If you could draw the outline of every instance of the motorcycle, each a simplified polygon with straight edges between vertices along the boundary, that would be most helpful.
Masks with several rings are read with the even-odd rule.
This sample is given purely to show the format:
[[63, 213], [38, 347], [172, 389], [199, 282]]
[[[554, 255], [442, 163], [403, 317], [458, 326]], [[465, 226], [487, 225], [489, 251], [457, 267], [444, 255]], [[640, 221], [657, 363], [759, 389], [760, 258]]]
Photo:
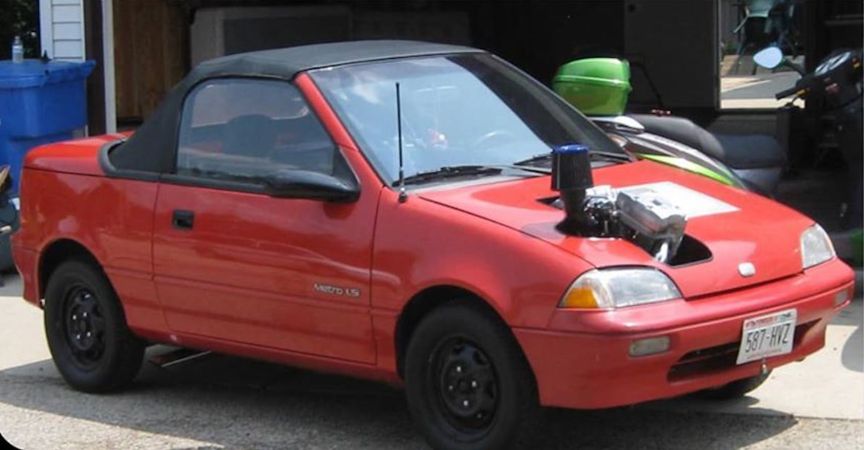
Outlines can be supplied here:
[[738, 135], [711, 133], [688, 119], [663, 113], [653, 114], [624, 114], [630, 87], [629, 62], [616, 58], [588, 58], [573, 61], [560, 67], [553, 83], [554, 90], [603, 129], [624, 148], [637, 157], [673, 166], [714, 179], [719, 182], [772, 197], [787, 163], [785, 154], [776, 140], [772, 136], [752, 134]]
[[[602, 129], [623, 148], [640, 159], [644, 159], [672, 166], [704, 176], [724, 184], [770, 196], [776, 187], [776, 181], [779, 177], [780, 167], [775, 168], [776, 176], [760, 183], [754, 176], [744, 177], [722, 162], [707, 155], [693, 146], [671, 138], [668, 133], [658, 134], [652, 116], [634, 114], [609, 117], [590, 117], [592, 121]], [[685, 118], [671, 117], [666, 120], [678, 122], [681, 126], [690, 128], [697, 126]], [[646, 122], [650, 125], [654, 125], [650, 130], [645, 126]]]

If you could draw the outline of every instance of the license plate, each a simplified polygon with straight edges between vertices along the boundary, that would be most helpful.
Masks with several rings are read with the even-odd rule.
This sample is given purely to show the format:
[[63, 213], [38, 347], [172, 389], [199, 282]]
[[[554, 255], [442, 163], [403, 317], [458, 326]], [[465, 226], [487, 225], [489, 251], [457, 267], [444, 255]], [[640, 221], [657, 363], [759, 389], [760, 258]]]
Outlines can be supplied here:
[[743, 323], [742, 337], [736, 363], [741, 364], [768, 357], [791, 353], [793, 344], [797, 313], [796, 309], [791, 309], [768, 315], [747, 319]]

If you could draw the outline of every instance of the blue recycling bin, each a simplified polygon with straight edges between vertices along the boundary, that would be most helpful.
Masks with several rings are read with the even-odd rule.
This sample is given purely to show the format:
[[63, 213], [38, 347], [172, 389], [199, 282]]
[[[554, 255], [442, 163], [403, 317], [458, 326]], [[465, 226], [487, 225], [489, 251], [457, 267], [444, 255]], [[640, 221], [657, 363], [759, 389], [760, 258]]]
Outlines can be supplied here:
[[[18, 226], [17, 206], [22, 164], [27, 152], [40, 145], [73, 138], [74, 131], [86, 126], [86, 80], [96, 64], [92, 61], [77, 63], [56, 61], [26, 60], [20, 63], [0, 60], [0, 165], [10, 164], [10, 174], [12, 178], [12, 188], [0, 201], [0, 226], [9, 225], [16, 231]], [[0, 235], [0, 271], [13, 267], [8, 233]]]
[[43, 144], [72, 138], [74, 131], [86, 126], [86, 93], [85, 82], [95, 65], [93, 61], [79, 63], [55, 61], [27, 60], [17, 64], [10, 61], [0, 61], [0, 165], [9, 163], [13, 179], [12, 196], [17, 196], [23, 158], [30, 149]]

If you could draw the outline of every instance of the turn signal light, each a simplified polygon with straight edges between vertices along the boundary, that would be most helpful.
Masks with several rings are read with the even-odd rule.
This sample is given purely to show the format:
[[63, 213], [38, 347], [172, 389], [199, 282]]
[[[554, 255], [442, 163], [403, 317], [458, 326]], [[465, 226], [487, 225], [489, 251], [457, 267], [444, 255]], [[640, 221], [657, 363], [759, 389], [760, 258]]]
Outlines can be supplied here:
[[593, 290], [590, 286], [585, 285], [585, 286], [574, 287], [568, 291], [560, 303], [560, 307], [567, 308], [596, 308], [598, 307]]

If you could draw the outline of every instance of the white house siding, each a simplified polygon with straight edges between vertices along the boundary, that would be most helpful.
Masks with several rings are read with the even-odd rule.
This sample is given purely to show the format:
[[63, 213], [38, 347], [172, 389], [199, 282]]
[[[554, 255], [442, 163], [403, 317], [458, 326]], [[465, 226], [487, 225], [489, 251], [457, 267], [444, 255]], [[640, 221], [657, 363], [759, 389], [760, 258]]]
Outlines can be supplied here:
[[40, 26], [42, 50], [50, 57], [57, 60], [78, 61], [85, 59], [84, 29], [82, 0], [40, 0]]

